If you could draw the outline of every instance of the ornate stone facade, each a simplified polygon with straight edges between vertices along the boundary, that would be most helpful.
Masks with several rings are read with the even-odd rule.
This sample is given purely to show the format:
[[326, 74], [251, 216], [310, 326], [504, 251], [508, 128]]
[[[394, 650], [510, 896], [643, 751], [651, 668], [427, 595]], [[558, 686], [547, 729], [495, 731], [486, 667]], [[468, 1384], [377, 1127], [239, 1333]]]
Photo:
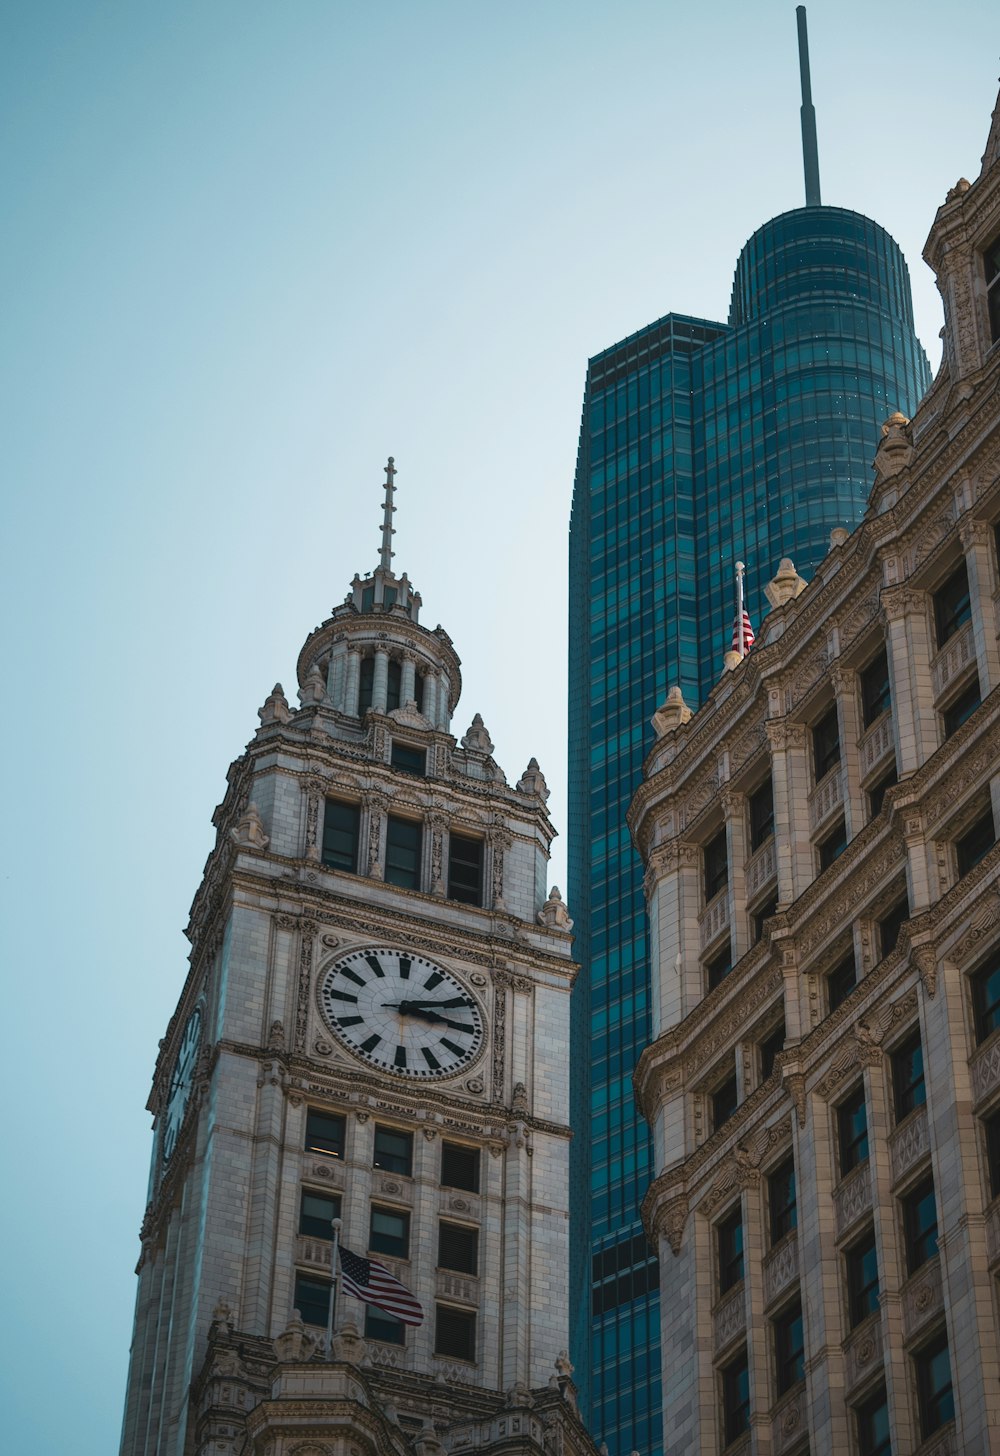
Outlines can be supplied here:
[[[654, 720], [658, 736], [628, 818], [645, 864], [654, 972], [652, 1041], [635, 1072], [637, 1098], [654, 1131], [658, 1174], [643, 1204], [647, 1231], [660, 1247], [665, 1446], [670, 1453], [872, 1451], [878, 1429], [891, 1430], [892, 1452], [997, 1452], [1000, 1427], [1000, 854], [1000, 325], [988, 285], [1000, 234], [1000, 110], [996, 112], [979, 179], [953, 188], [935, 220], [925, 252], [945, 300], [945, 362], [912, 421], [893, 414], [883, 431], [868, 512], [856, 532], [834, 531], [829, 554], [807, 586], [783, 560], [755, 650], [730, 662], [705, 707], [691, 718], [675, 693]], [[727, 883], [719, 890], [719, 855], [724, 833]]]

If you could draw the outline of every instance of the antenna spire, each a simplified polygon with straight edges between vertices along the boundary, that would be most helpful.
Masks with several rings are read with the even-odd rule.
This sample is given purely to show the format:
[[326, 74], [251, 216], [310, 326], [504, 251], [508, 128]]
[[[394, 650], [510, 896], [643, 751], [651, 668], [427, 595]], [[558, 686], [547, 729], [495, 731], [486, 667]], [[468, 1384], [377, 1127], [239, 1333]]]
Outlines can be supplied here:
[[799, 5], [796, 9], [802, 100], [800, 111], [805, 181], [806, 206], [820, 206], [821, 202], [815, 110], [812, 104], [806, 14], [805, 6]]
[[386, 478], [385, 487], [385, 498], [383, 510], [382, 539], [380, 557], [380, 566], [385, 571], [391, 571], [391, 560], [394, 554], [391, 548], [391, 538], [395, 533], [392, 523], [392, 516], [396, 508], [392, 502], [395, 489], [394, 480], [396, 473], [393, 457], [389, 456], [385, 471]]

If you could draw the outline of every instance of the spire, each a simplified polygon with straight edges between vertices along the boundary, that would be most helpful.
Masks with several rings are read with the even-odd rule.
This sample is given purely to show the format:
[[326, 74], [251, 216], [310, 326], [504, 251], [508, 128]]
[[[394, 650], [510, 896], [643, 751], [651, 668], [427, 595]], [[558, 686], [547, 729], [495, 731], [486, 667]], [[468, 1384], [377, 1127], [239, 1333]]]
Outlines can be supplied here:
[[391, 548], [391, 538], [395, 533], [391, 522], [395, 507], [393, 503], [395, 470], [394, 457], [389, 456], [385, 471], [386, 478], [385, 487], [385, 499], [383, 511], [382, 537], [380, 559], [381, 570], [391, 572], [391, 560], [394, 554]]
[[805, 6], [799, 5], [796, 9], [802, 100], [800, 111], [805, 181], [805, 194], [806, 206], [821, 206], [819, 170], [815, 110], [812, 104], [806, 14]]

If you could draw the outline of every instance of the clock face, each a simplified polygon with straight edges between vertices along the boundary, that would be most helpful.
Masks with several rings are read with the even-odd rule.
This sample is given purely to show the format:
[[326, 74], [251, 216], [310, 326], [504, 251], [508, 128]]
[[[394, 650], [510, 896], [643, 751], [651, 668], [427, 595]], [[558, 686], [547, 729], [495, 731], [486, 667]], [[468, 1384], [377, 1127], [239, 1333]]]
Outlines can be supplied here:
[[326, 971], [320, 987], [321, 1004], [331, 1030], [350, 1051], [377, 1068], [415, 1079], [440, 1078], [456, 1074], [471, 1062], [483, 1043], [483, 1022], [478, 1003], [452, 975], [421, 956], [379, 948], [355, 951], [341, 958]]
[[200, 1007], [196, 1007], [189, 1017], [182, 1036], [169, 1087], [163, 1117], [162, 1153], [164, 1162], [168, 1162], [173, 1153], [189, 1102], [200, 1043], [202, 1014]]

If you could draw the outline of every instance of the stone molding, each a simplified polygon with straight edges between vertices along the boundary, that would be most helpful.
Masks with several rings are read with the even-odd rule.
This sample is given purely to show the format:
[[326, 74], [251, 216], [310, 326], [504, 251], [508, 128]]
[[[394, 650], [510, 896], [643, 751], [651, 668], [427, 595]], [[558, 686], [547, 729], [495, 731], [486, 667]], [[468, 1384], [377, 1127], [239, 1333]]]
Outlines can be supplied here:
[[763, 1300], [766, 1308], [784, 1294], [799, 1280], [799, 1257], [797, 1233], [793, 1231], [784, 1238], [766, 1254], [763, 1263]]
[[911, 1113], [889, 1136], [891, 1172], [893, 1186], [899, 1183], [930, 1153], [929, 1128], [926, 1105]]
[[713, 1310], [713, 1349], [716, 1357], [743, 1334], [746, 1328], [746, 1296], [743, 1281], [719, 1302]]
[[833, 1190], [837, 1239], [841, 1238], [865, 1215], [870, 1211], [872, 1204], [871, 1175], [870, 1164], [867, 1160], [853, 1171]]

